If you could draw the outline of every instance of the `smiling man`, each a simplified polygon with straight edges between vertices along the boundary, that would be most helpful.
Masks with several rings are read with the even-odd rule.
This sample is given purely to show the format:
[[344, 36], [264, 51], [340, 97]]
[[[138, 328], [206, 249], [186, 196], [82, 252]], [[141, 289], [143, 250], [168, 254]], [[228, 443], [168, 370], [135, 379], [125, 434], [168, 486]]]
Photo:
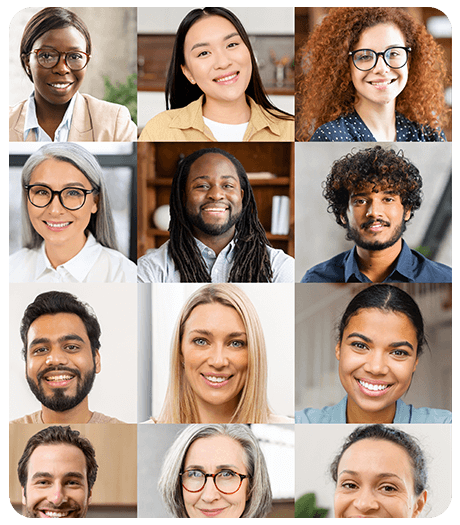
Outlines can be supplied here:
[[170, 202], [170, 239], [159, 248], [148, 253], [138, 260], [138, 282], [294, 282], [294, 259], [283, 252], [271, 247], [258, 217], [255, 199], [246, 173], [240, 162], [226, 151], [215, 148], [197, 150], [181, 161], [172, 183]]
[[23, 354], [26, 366], [26, 379], [31, 390], [42, 406], [41, 410], [13, 421], [11, 423], [122, 423], [116, 419], [89, 410], [88, 396], [92, 388], [96, 374], [102, 370], [99, 351], [101, 330], [97, 318], [88, 305], [83, 303], [70, 293], [58, 291], [50, 291], [40, 294], [26, 309], [21, 324], [20, 332], [23, 345]]
[[85, 518], [91, 499], [92, 488], [96, 480], [98, 467], [95, 456], [95, 451], [89, 440], [81, 436], [79, 432], [68, 427], [52, 426], [39, 431], [28, 440], [22, 456], [18, 463], [18, 475], [22, 490], [22, 502], [25, 508], [25, 516], [31, 518]]
[[347, 239], [355, 242], [355, 247], [309, 269], [300, 282], [344, 282], [452, 282], [452, 269], [446, 265], [432, 261], [407, 246], [402, 237], [408, 222], [421, 205], [422, 199], [422, 179], [417, 168], [400, 153], [396, 153], [392, 150], [378, 146], [347, 155], [334, 163], [325, 183], [323, 194], [329, 204], [328, 211], [334, 213], [336, 222], [347, 230]]

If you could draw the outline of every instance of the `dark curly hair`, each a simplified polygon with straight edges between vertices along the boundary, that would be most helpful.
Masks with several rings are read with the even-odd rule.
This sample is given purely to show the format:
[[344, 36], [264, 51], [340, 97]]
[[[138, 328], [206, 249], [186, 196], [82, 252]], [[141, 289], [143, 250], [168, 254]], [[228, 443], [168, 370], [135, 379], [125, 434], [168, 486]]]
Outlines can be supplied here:
[[376, 146], [348, 154], [334, 162], [325, 182], [323, 182], [323, 195], [329, 203], [328, 212], [334, 213], [337, 224], [346, 227], [342, 219], [346, 214], [351, 193], [368, 185], [372, 185], [372, 191], [377, 192], [389, 189], [399, 195], [405, 210], [411, 210], [409, 221], [413, 216], [415, 211], [420, 208], [422, 201], [422, 179], [418, 169], [405, 157], [403, 151], [396, 152], [392, 149], [385, 149], [380, 146]]
[[326, 123], [353, 112], [355, 103], [355, 90], [351, 78], [349, 54], [357, 43], [362, 32], [367, 29], [383, 23], [396, 25], [404, 36], [407, 46], [411, 48], [409, 60], [409, 78], [406, 86], [396, 101], [396, 110], [407, 118], [440, 134], [443, 127], [447, 125], [449, 117], [449, 109], [445, 102], [444, 91], [448, 83], [446, 61], [443, 51], [423, 25], [418, 22], [402, 8], [382, 7], [341, 7], [331, 9], [328, 14], [314, 30], [306, 42], [299, 50], [297, 59], [296, 126], [296, 140], [303, 141], [309, 140], [317, 128]]

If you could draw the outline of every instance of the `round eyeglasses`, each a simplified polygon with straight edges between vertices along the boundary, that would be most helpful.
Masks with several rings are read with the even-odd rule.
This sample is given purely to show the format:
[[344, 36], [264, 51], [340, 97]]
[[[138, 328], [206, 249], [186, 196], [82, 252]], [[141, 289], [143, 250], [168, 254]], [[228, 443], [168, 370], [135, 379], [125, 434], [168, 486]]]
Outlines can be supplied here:
[[38, 64], [44, 68], [49, 69], [53, 68], [59, 63], [61, 56], [64, 56], [66, 65], [73, 71], [78, 71], [84, 69], [89, 62], [90, 56], [86, 52], [78, 51], [60, 52], [52, 48], [45, 49], [37, 49], [30, 52], [29, 54], [35, 53]]
[[406, 65], [411, 47], [396, 46], [387, 49], [383, 52], [379, 52], [369, 49], [359, 49], [348, 53], [352, 58], [353, 63], [356, 68], [362, 71], [368, 71], [374, 68], [378, 61], [379, 56], [381, 56], [387, 66], [393, 69], [399, 69]]
[[216, 474], [207, 474], [199, 470], [189, 470], [185, 471], [180, 474], [183, 488], [189, 492], [196, 493], [202, 491], [209, 477], [213, 479], [215, 486], [219, 492], [228, 495], [236, 493], [241, 486], [244, 479], [250, 476], [240, 474], [228, 469], [217, 472]]
[[23, 187], [27, 190], [29, 202], [34, 206], [40, 208], [46, 208], [57, 194], [60, 202], [64, 208], [73, 211], [80, 209], [85, 204], [87, 195], [88, 195], [96, 191], [95, 189], [90, 190], [73, 187], [67, 187], [59, 191], [53, 190], [47, 186], [35, 184], [37, 185], [27, 185]]

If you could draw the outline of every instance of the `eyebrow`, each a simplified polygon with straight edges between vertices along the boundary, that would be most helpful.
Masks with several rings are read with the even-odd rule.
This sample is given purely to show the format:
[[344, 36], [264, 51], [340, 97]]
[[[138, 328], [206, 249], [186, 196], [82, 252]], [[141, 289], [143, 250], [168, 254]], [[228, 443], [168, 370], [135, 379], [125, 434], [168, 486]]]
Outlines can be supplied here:
[[[353, 332], [347, 336], [347, 339], [355, 337], [361, 338], [363, 340], [368, 343], [372, 343], [374, 341], [368, 337], [364, 335], [357, 332]], [[406, 346], [413, 350], [414, 348], [413, 346], [410, 342], [406, 341], [399, 341], [391, 343], [387, 346], [393, 347], [391, 348], [395, 347]]]
[[[86, 189], [83, 183], [79, 182], [72, 182], [70, 183], [64, 184], [63, 189], [71, 187], [82, 187], [80, 188]], [[47, 183], [38, 181], [39, 182], [34, 182], [33, 185], [39, 185], [48, 187], [52, 190], [51, 186]]]
[[[214, 470], [231, 469], [237, 469], [239, 468], [235, 465], [229, 464], [225, 464], [221, 465], [217, 465]], [[189, 465], [184, 468], [184, 470], [186, 470], [193, 469], [205, 471], [205, 470], [204, 466], [200, 465]]]
[[[200, 42], [195, 44], [194, 44], [191, 49], [192, 52], [196, 48], [208, 46], [211, 44], [207, 42]], [[238, 32], [236, 31], [234, 32], [229, 34], [222, 39], [224, 41], [225, 41], [236, 36], [240, 36]]]
[[[200, 179], [209, 180], [211, 176], [207, 175], [202, 175], [200, 174], [198, 175], [190, 181], [192, 183]], [[228, 175], [221, 175], [220, 178], [223, 179], [232, 179], [236, 181], [239, 181], [239, 177], [236, 175], [230, 174]]]
[[[51, 473], [47, 472], [39, 472], [41, 471], [34, 473], [30, 480], [33, 480], [39, 478], [49, 478], [53, 479], [54, 477]], [[82, 474], [83, 473], [70, 471], [70, 472], [65, 473], [63, 477], [66, 478], [70, 478], [85, 479], [84, 475]]]
[[[377, 474], [378, 479], [379, 478], [383, 478], [394, 477], [402, 481], [402, 480], [397, 474], [389, 472], [387, 473], [382, 473]], [[339, 477], [344, 474], [347, 474], [355, 476], [359, 476], [360, 474], [361, 473], [351, 470], [345, 469], [338, 474], [338, 478]]]
[[[212, 332], [205, 329], [194, 329], [189, 332], [191, 333], [197, 333], [203, 335], [212, 336], [213, 334]], [[227, 334], [227, 337], [238, 337], [243, 335], [246, 336], [246, 332], [242, 331], [238, 331]]]
[[[365, 191], [357, 193], [353, 193], [349, 196], [353, 197], [362, 196], [366, 196], [376, 192], [375, 192], [371, 190], [369, 191]], [[383, 193], [387, 195], [400, 195], [397, 191], [387, 190], [383, 190], [382, 194]], [[382, 191], [377, 192], [377, 193], [381, 192]]]
[[[79, 341], [85, 344], [85, 340], [83, 338], [76, 334], [66, 334], [66, 335], [59, 337], [58, 340], [59, 343], [70, 341]], [[29, 348], [36, 345], [41, 344], [52, 342], [50, 338], [42, 337], [41, 338], [37, 338], [30, 342]]]

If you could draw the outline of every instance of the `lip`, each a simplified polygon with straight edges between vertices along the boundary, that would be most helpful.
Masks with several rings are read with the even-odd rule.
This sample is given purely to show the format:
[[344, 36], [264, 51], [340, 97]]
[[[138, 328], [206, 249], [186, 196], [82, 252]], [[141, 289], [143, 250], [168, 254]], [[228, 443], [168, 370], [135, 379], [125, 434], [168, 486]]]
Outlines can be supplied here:
[[386, 79], [380, 79], [368, 80], [367, 82], [373, 87], [378, 90], [385, 90], [395, 82], [396, 82], [397, 78], [393, 78], [389, 79], [385, 78]]
[[201, 207], [201, 212], [206, 214], [220, 216], [228, 212], [229, 207], [226, 205], [212, 204], [208, 204]]
[[240, 73], [239, 71], [236, 71], [214, 78], [213, 81], [214, 82], [221, 85], [227, 85], [235, 83], [239, 79]]
[[62, 231], [69, 227], [72, 223], [71, 221], [63, 221], [59, 222], [49, 221], [43, 221], [45, 225], [50, 231], [57, 232]]
[[[70, 517], [69, 515], [77, 509], [58, 510], [60, 509], [37, 509], [39, 513], [41, 518], [45, 518], [49, 519], [56, 518], [65, 518]], [[56, 514], [55, 516], [51, 515], [52, 516], [45, 514], [47, 513]]]
[[205, 509], [199, 508], [198, 510], [203, 514], [208, 517], [215, 517], [217, 516], [225, 510], [226, 510], [225, 506], [224, 508], [210, 509]]
[[63, 372], [52, 372], [54, 373], [44, 374], [43, 379], [49, 387], [54, 388], [62, 388], [67, 387], [76, 376], [72, 374]]
[[372, 380], [361, 378], [354, 378], [357, 384], [360, 391], [367, 396], [372, 397], [379, 397], [385, 395], [390, 389], [394, 384], [386, 382]]
[[64, 94], [68, 92], [72, 87], [74, 83], [69, 81], [64, 81], [60, 82], [51, 82], [46, 84], [51, 88], [51, 89], [57, 93], [62, 94]]
[[200, 373], [201, 376], [205, 384], [213, 388], [222, 388], [228, 384], [233, 375], [227, 375], [210, 373], [208, 374]]
[[363, 229], [371, 232], [374, 233], [382, 231], [386, 228], [390, 226], [382, 221], [372, 221], [374, 222], [364, 224], [362, 228]]

